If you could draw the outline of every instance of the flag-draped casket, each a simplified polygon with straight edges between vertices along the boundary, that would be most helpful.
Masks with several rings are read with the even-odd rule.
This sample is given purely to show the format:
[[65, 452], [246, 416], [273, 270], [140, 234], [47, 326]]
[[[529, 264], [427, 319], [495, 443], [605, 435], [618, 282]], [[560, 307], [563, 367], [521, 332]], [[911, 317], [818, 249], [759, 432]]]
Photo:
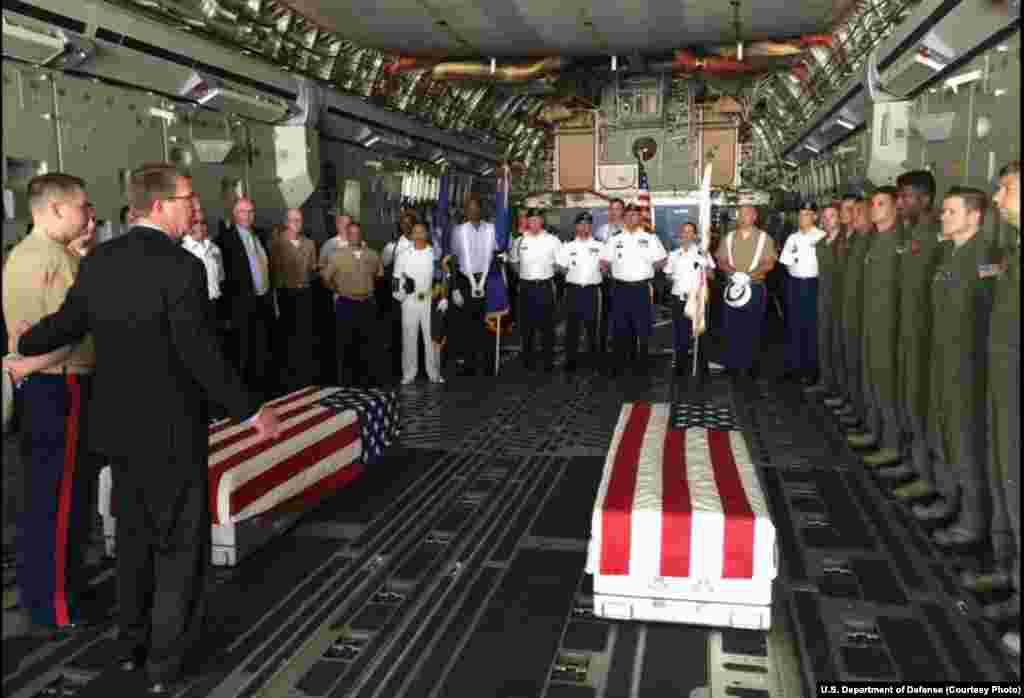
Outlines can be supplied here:
[[592, 519], [587, 571], [593, 576], [595, 614], [605, 617], [760, 629], [770, 626], [771, 587], [776, 573], [775, 531], [742, 433], [735, 429], [727, 409], [629, 402], [623, 406], [606, 461]]
[[[396, 393], [392, 391], [309, 387], [292, 393], [270, 403], [278, 412], [282, 433], [277, 440], [257, 444], [255, 428], [226, 419], [212, 424], [209, 433], [209, 489], [214, 565], [233, 565], [248, 551], [258, 547], [323, 498], [357, 478], [366, 466], [374, 464], [397, 435], [400, 423]], [[113, 553], [116, 517], [112, 491], [116, 485], [109, 466], [101, 471], [99, 511], [103, 518], [108, 551]]]

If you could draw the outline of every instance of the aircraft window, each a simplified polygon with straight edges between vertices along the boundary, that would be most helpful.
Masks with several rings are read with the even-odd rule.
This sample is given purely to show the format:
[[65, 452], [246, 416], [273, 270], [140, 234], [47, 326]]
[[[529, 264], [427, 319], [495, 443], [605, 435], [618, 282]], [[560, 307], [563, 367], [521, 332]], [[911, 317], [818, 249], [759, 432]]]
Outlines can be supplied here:
[[354, 216], [358, 218], [360, 216], [362, 199], [361, 183], [357, 180], [345, 180], [340, 203], [339, 210]]

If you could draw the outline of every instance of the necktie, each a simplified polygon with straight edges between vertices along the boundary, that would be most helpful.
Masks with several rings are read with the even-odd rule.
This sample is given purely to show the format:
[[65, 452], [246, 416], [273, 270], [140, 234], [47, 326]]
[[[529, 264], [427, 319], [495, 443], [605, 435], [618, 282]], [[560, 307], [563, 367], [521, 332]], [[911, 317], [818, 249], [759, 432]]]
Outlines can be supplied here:
[[256, 244], [255, 239], [251, 231], [246, 231], [243, 235], [249, 256], [254, 275], [254, 283], [256, 295], [262, 295], [265, 291], [265, 280], [267, 275], [266, 260], [262, 253], [262, 251]]

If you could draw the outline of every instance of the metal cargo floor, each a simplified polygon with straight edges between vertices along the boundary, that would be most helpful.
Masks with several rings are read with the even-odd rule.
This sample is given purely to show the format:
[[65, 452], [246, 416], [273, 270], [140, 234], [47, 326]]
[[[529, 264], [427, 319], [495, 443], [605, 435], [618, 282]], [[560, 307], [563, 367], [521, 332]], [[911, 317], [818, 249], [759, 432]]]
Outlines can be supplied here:
[[[403, 436], [382, 463], [308, 515], [295, 528], [231, 569], [214, 571], [206, 637], [197, 652], [198, 676], [177, 695], [192, 698], [333, 696], [559, 698], [785, 696], [814, 695], [814, 682], [830, 680], [1012, 680], [1017, 674], [1000, 650], [997, 630], [980, 621], [978, 600], [960, 593], [953, 583], [956, 561], [939, 556], [923, 533], [857, 463], [821, 403], [807, 400], [797, 389], [768, 381], [738, 386], [719, 376], [696, 388], [671, 378], [670, 356], [655, 357], [652, 377], [609, 380], [585, 371], [573, 376], [523, 373], [510, 351], [500, 379], [456, 378], [443, 387], [420, 384], [403, 388]], [[623, 401], [684, 402], [731, 416], [741, 426], [755, 460], [778, 533], [781, 558], [772, 633], [608, 621], [593, 617], [589, 607], [590, 578], [583, 573], [590, 516], [607, 448]], [[141, 676], [126, 676], [112, 667], [112, 627], [49, 643], [4, 635], [4, 693], [12, 698], [56, 695], [95, 698], [144, 694]], [[98, 595], [114, 605], [112, 561], [100, 560], [93, 571]], [[11, 589], [10, 550], [5, 549], [5, 591]], [[777, 348], [768, 347], [766, 375], [777, 362]], [[5, 608], [17, 599], [5, 592]]]

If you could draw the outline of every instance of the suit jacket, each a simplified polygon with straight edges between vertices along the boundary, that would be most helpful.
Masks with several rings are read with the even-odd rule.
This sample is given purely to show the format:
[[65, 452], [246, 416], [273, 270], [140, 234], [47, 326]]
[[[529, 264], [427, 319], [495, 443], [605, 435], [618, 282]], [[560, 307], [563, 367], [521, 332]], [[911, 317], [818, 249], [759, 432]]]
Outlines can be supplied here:
[[208, 463], [208, 432], [204, 392], [240, 420], [253, 416], [261, 406], [220, 352], [209, 312], [206, 273], [203, 263], [158, 229], [136, 226], [126, 235], [103, 244], [83, 260], [80, 270], [59, 311], [46, 317], [19, 339], [19, 352], [25, 355], [40, 355], [79, 341], [89, 333], [94, 336], [97, 358], [88, 435], [91, 448], [111, 458], [154, 466], [146, 481], [159, 487], [202, 472], [188, 466]]
[[[217, 243], [221, 250], [224, 267], [225, 278], [221, 288], [226, 315], [237, 327], [248, 321], [247, 315], [249, 306], [247, 302], [255, 297], [255, 289], [248, 255], [236, 226], [232, 224], [225, 227], [218, 239]], [[270, 248], [266, 236], [260, 231], [253, 228], [252, 233], [259, 240], [267, 254], [269, 267]], [[273, 283], [268, 278], [268, 287]]]

